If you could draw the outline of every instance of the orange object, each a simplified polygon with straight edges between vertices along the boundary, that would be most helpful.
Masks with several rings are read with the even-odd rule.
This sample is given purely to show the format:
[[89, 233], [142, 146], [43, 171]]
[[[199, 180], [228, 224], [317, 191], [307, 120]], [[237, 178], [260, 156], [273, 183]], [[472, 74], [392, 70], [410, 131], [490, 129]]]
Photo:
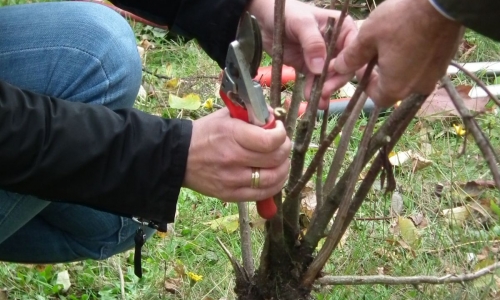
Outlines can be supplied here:
[[[259, 67], [257, 74], [254, 78], [255, 81], [259, 82], [262, 86], [267, 86], [268, 88], [271, 84], [272, 78], [272, 66], [267, 66], [263, 67]], [[290, 82], [294, 81], [295, 79], [295, 69], [292, 67], [285, 65], [283, 65], [282, 70], [282, 84], [283, 86]]]
[[[342, 98], [338, 99], [334, 99], [330, 100], [330, 107], [334, 106], [338, 109], [347, 106], [348, 102], [349, 102], [350, 98]], [[301, 102], [299, 108], [298, 113], [298, 117], [301, 118], [305, 112], [308, 104], [308, 102]], [[286, 98], [285, 101], [284, 106], [287, 111], [288, 111], [291, 103], [291, 98]]]

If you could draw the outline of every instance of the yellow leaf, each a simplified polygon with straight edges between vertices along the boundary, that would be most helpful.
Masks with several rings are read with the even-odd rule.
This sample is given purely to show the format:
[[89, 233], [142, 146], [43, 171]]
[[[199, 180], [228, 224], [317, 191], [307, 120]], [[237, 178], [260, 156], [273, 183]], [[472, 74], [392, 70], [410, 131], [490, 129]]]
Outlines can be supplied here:
[[201, 106], [201, 100], [199, 95], [195, 94], [189, 94], [181, 98], [172, 94], [169, 94], [169, 103], [170, 107], [177, 109], [196, 110]]
[[232, 233], [236, 231], [239, 227], [239, 216], [238, 214], [234, 214], [216, 219], [209, 222], [204, 223], [204, 224], [209, 225], [211, 229], [215, 231], [219, 230], [223, 230], [227, 233]]
[[417, 229], [414, 224], [410, 219], [402, 217], [398, 217], [398, 223], [402, 239], [412, 248], [415, 248], [419, 246], [420, 240], [420, 236]]
[[196, 282], [198, 282], [202, 280], [203, 280], [203, 276], [201, 275], [196, 274], [192, 272], [188, 272], [187, 274], [190, 279]]
[[167, 90], [172, 90], [177, 88], [179, 85], [179, 79], [177, 78], [173, 78], [165, 82], [165, 88], [169, 89]]
[[461, 136], [465, 136], [467, 132], [465, 128], [464, 128], [462, 124], [453, 124], [453, 126], [457, 135]]
[[203, 106], [206, 109], [213, 109], [213, 105], [214, 99], [212, 98], [207, 99], [204, 103]]
[[156, 235], [161, 238], [166, 238], [168, 236], [168, 232], [166, 232], [156, 231]]

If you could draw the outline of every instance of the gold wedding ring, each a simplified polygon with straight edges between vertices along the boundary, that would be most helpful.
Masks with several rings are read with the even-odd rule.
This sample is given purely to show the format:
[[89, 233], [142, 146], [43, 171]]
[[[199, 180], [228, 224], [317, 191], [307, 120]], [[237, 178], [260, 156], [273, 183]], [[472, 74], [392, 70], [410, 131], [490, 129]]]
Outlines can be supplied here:
[[251, 188], [257, 189], [258, 187], [259, 189], [260, 179], [260, 169], [258, 168], [252, 168], [251, 181]]

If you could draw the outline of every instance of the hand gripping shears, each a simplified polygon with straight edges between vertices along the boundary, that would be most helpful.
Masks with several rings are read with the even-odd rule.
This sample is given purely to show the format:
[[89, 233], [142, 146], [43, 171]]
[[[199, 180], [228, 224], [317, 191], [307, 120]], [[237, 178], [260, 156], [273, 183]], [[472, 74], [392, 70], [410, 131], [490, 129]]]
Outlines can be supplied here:
[[[252, 79], [256, 76], [262, 58], [262, 39], [259, 26], [255, 17], [245, 12], [240, 20], [235, 40], [229, 45], [222, 77], [220, 95], [230, 112], [230, 116], [267, 129], [275, 128], [276, 124], [274, 115], [271, 112], [265, 100], [261, 85]], [[276, 213], [277, 209], [272, 197], [264, 200], [257, 201], [256, 205], [259, 215], [266, 219], [272, 218]]]

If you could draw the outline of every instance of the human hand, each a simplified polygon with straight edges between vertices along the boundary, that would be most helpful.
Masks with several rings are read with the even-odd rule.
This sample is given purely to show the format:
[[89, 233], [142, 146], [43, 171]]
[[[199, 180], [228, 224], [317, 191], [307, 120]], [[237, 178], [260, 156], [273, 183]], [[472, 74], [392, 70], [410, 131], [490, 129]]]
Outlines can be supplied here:
[[356, 39], [340, 52], [334, 61], [334, 69], [340, 74], [351, 74], [378, 56], [376, 70], [372, 75], [366, 90], [367, 94], [372, 98], [377, 105], [384, 107], [390, 106], [413, 93], [428, 94], [433, 91], [437, 82], [445, 73], [448, 65], [456, 51], [462, 36], [463, 30], [460, 24], [444, 17], [426, 0], [389, 0], [384, 2], [374, 10], [363, 24]]
[[[338, 20], [340, 16], [340, 11], [323, 9], [295, 0], [287, 0], [285, 10], [284, 63], [293, 67], [306, 75], [306, 82], [305, 95], [308, 99], [311, 92], [313, 76], [321, 74], [326, 56], [326, 44], [323, 36], [326, 30], [329, 16]], [[261, 28], [264, 51], [272, 53], [272, 48], [274, 21], [274, 0], [253, 0], [248, 9], [257, 19]], [[320, 109], [326, 109], [332, 93], [347, 83], [353, 76], [355, 70], [341, 74], [334, 72], [332, 61], [329, 67], [329, 71], [322, 91]], [[340, 51], [356, 37], [357, 28], [351, 17], [346, 17], [342, 29], [336, 44], [336, 50]]]
[[[290, 162], [288, 157], [291, 149], [291, 143], [287, 136], [282, 121], [276, 121], [276, 129], [264, 129], [230, 117], [228, 109], [224, 108], [207, 116], [194, 121], [185, 177], [183, 186], [192, 189], [208, 196], [216, 197], [224, 201], [252, 201], [265, 199], [275, 194], [281, 190], [288, 176]], [[259, 188], [251, 188], [252, 168], [260, 168], [260, 181]]]

